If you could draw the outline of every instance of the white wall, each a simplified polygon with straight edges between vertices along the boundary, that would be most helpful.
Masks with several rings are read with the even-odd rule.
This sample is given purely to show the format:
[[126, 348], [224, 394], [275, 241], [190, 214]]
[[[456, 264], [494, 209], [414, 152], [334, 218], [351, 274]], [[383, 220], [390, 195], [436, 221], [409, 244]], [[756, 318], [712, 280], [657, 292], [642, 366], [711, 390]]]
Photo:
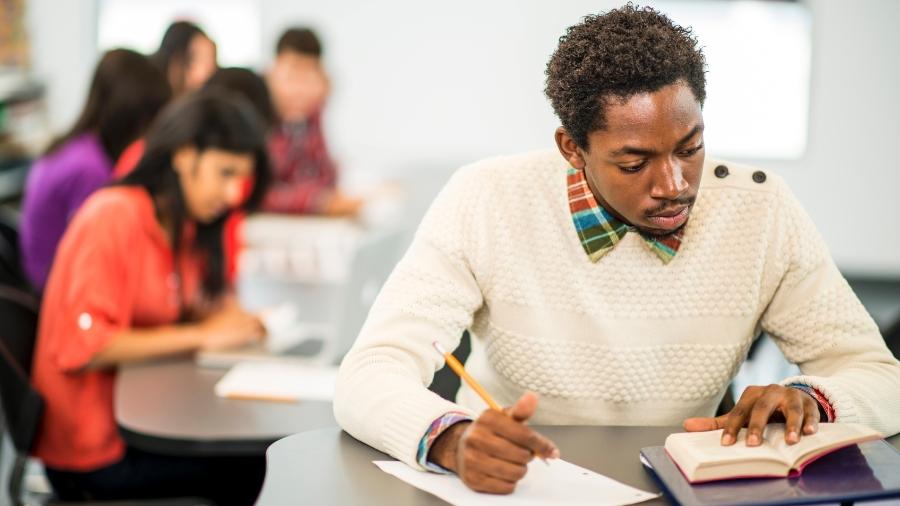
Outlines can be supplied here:
[[787, 162], [766, 162], [786, 178], [819, 227], [839, 265], [847, 271], [870, 274], [890, 273], [895, 276], [900, 275], [900, 164], [896, 150], [900, 143], [900, 34], [895, 23], [900, 16], [900, 3], [892, 0], [861, 0], [850, 2], [816, 0], [809, 3], [813, 16], [813, 60], [811, 86], [810, 128], [807, 153], [801, 160]]
[[556, 122], [542, 93], [544, 67], [561, 31], [578, 16], [542, 7], [548, 3], [516, 0], [493, 0], [489, 2], [466, 0], [436, 4], [411, 0], [367, 2], [338, 1], [312, 5], [283, 0], [265, 0], [262, 32], [270, 37], [262, 46], [270, 51], [283, 28], [292, 23], [309, 23], [320, 29], [325, 39], [327, 62], [333, 73], [335, 92], [329, 119], [343, 152], [355, 163], [403, 163], [413, 160], [456, 161], [549, 145]]
[[[264, 68], [275, 40], [285, 26], [308, 23], [322, 32], [335, 89], [326, 120], [333, 149], [350, 173], [415, 170], [444, 172], [460, 163], [490, 155], [552, 146], [552, 134], [557, 123], [543, 94], [544, 66], [560, 34], [583, 15], [618, 5], [611, 1], [461, 0], [437, 4], [413, 0], [301, 2], [294, 0], [260, 0], [264, 52], [260, 63]], [[892, 20], [900, 18], [900, 2], [889, 0], [861, 0], [853, 2], [809, 0], [813, 18], [813, 53], [809, 136], [806, 154], [796, 161], [756, 161], [785, 175], [818, 225], [842, 269], [860, 273], [900, 275], [900, 234], [893, 222], [900, 218], [900, 199], [894, 197], [894, 188], [900, 188], [900, 171], [891, 147], [900, 140], [900, 41]], [[54, 125], [65, 125], [77, 112], [96, 54], [93, 0], [29, 0], [29, 9], [45, 15], [29, 17], [37, 70], [50, 78]], [[665, 11], [665, 2], [652, 2]]]
[[65, 129], [74, 121], [81, 108], [98, 55], [96, 49], [96, 13], [94, 0], [26, 0], [26, 28], [30, 39], [32, 70], [33, 74], [48, 86], [48, 105], [52, 127], [58, 131]]

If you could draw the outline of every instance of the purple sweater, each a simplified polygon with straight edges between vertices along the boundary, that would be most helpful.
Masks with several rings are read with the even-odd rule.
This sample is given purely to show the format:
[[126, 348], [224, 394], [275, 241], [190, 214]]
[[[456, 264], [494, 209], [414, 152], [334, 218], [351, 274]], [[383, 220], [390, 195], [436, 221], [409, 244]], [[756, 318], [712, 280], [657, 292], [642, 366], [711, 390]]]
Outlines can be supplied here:
[[71, 140], [52, 153], [35, 162], [27, 178], [20, 227], [20, 246], [23, 267], [27, 278], [35, 289], [42, 291], [48, 278], [57, 247], [71, 218], [88, 196], [108, 182], [112, 174], [112, 164], [95, 134], [83, 134]]

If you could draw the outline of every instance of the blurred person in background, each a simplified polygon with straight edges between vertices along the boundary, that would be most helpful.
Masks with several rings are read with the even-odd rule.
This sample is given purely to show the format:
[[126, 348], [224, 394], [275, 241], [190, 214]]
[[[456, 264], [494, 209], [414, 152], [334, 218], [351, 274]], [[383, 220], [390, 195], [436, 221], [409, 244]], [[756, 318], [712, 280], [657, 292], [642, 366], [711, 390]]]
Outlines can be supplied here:
[[45, 465], [47, 476], [59, 498], [66, 500], [114, 500], [182, 496], [206, 497], [220, 504], [252, 504], [261, 486], [265, 468], [264, 457], [197, 458], [157, 455], [127, 446], [118, 433], [113, 410], [113, 390], [118, 365], [197, 351], [239, 347], [265, 337], [261, 320], [241, 308], [230, 293], [223, 266], [222, 228], [233, 211], [254, 208], [262, 199], [269, 180], [263, 123], [251, 105], [237, 96], [204, 91], [169, 105], [148, 135], [146, 152], [137, 166], [124, 180], [94, 193], [75, 216], [60, 245], [43, 300], [32, 378], [46, 405], [34, 453]]
[[[176, 21], [169, 26], [164, 34], [159, 49], [150, 57], [169, 82], [175, 99], [189, 92], [199, 90], [218, 69], [216, 44], [196, 25], [187, 21]], [[144, 139], [138, 139], [129, 145], [115, 162], [114, 174], [118, 177], [134, 168], [144, 151]]]
[[[270, 134], [276, 120], [273, 106], [267, 86], [263, 78], [251, 70], [244, 68], [233, 67], [220, 69], [209, 79], [203, 89], [208, 90], [219, 90], [226, 93], [234, 93], [248, 100], [254, 107], [262, 119], [266, 135]], [[224, 235], [225, 267], [226, 275], [229, 280], [233, 281], [237, 274], [237, 258], [241, 244], [241, 231], [245, 213], [235, 212], [225, 224]], [[249, 187], [244, 192], [249, 192]]]
[[[246, 99], [256, 110], [262, 120], [263, 133], [267, 136], [273, 127], [275, 120], [274, 110], [265, 81], [257, 74], [250, 69], [234, 67], [218, 69], [204, 85], [203, 90], [218, 90], [224, 93], [233, 93]], [[244, 217], [243, 213], [235, 211], [225, 224], [224, 233], [225, 270], [227, 279], [231, 281], [235, 280], [237, 265], [237, 255], [240, 245], [240, 227]], [[143, 154], [144, 146], [142, 140], [133, 144], [129, 154], [120, 158], [114, 170], [115, 178], [120, 179], [129, 174], [135, 167]], [[249, 187], [244, 190], [245, 194], [249, 192]]]
[[217, 68], [217, 49], [215, 43], [196, 25], [187, 21], [176, 21], [169, 26], [164, 35], [159, 48], [151, 58], [165, 74], [176, 98], [186, 93], [200, 89], [215, 72]]
[[250, 69], [238, 67], [219, 68], [204, 85], [204, 89], [216, 89], [228, 93], [235, 93], [243, 97], [251, 103], [263, 121], [267, 133], [275, 125], [276, 117], [271, 97], [265, 81], [262, 77]]
[[[219, 89], [229, 93], [235, 93], [242, 96], [252, 104], [262, 119], [266, 136], [271, 131], [276, 120], [273, 105], [265, 81], [253, 71], [245, 68], [232, 67], [218, 69], [204, 82], [203, 89]], [[113, 171], [116, 178], [122, 178], [133, 170], [143, 154], [145, 148], [143, 139], [140, 139], [129, 146], [118, 160]]]
[[263, 209], [270, 212], [321, 214], [337, 216], [353, 216], [359, 212], [364, 202], [361, 198], [352, 197], [337, 189], [337, 168], [328, 151], [322, 129], [322, 111], [330, 90], [329, 80], [321, 61], [322, 47], [317, 35], [309, 28], [290, 28], [277, 41], [275, 61], [267, 76], [269, 87], [279, 124], [268, 142], [273, 169], [274, 183], [263, 204]]
[[172, 95], [164, 75], [145, 57], [131, 50], [117, 49], [105, 53], [95, 70], [84, 108], [70, 130], [52, 143], [30, 171], [26, 184], [22, 209], [20, 249], [26, 276], [36, 290], [41, 291], [45, 285], [58, 244], [72, 216], [88, 196], [110, 180], [114, 162], [128, 145], [144, 134], [150, 123]]

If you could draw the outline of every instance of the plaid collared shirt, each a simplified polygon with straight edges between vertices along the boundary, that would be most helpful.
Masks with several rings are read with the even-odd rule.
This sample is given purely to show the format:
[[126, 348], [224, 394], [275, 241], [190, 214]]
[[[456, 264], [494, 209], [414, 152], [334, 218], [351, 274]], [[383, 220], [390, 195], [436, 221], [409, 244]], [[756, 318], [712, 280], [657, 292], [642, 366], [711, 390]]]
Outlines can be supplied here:
[[682, 242], [684, 227], [679, 228], [676, 232], [665, 236], [655, 236], [644, 234], [615, 217], [598, 203], [593, 195], [581, 170], [570, 168], [567, 172], [568, 194], [569, 205], [574, 225], [582, 245], [592, 262], [596, 262], [607, 253], [631, 230], [636, 230], [642, 237], [650, 249], [666, 264], [674, 258]]

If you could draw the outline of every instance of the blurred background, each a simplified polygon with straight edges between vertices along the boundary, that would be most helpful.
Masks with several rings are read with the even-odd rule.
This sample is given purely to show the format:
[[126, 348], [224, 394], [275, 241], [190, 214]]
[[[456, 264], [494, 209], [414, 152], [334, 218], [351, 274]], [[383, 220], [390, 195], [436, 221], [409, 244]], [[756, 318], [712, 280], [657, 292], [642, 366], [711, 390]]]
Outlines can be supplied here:
[[[266, 69], [273, 57], [275, 40], [287, 25], [314, 26], [322, 39], [333, 88], [324, 123], [331, 148], [349, 182], [399, 174], [441, 179], [460, 164], [496, 154], [551, 147], [556, 120], [542, 92], [545, 64], [561, 33], [582, 16], [617, 6], [618, 2], [573, 0], [553, 3], [527, 0], [457, 1], [437, 6], [411, 0], [302, 2], [287, 0], [3, 0], [0, 4], [0, 57], [5, 131], [13, 130], [32, 146], [48, 136], [32, 130], [44, 126], [57, 133], [72, 122], [82, 103], [94, 65], [104, 49], [122, 46], [153, 52], [167, 24], [178, 17], [195, 20], [219, 46], [220, 65]], [[693, 26], [709, 57], [709, 97], [706, 109], [708, 153], [778, 170], [787, 179], [816, 222], [840, 266], [851, 273], [878, 276], [900, 276], [900, 238], [891, 225], [900, 214], [900, 200], [894, 196], [900, 177], [893, 164], [900, 112], [900, 35], [893, 23], [900, 13], [900, 4], [890, 0], [834, 1], [747, 1], [707, 0], [692, 2], [651, 2], [681, 24]], [[42, 90], [47, 125], [24, 122], [14, 102]], [[37, 88], [19, 88], [14, 82], [23, 77]]]

